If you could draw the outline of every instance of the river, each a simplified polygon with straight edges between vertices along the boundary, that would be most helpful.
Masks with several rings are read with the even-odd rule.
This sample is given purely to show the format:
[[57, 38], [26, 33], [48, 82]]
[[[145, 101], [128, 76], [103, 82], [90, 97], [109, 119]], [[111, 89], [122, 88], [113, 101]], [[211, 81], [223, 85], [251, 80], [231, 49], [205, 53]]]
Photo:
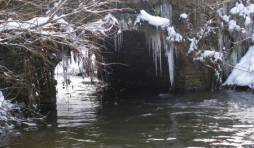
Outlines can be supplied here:
[[67, 148], [72, 147], [79, 148], [139, 148], [198, 147], [252, 147], [254, 144], [254, 93], [246, 91], [223, 90], [218, 92], [203, 92], [180, 94], [155, 94], [151, 93], [131, 94], [119, 98], [117, 103], [104, 101], [102, 104], [100, 99], [96, 96], [95, 87], [88, 84], [82, 84], [82, 80], [77, 77], [73, 77], [76, 83], [70, 85], [69, 89], [63, 88], [62, 84], [58, 84], [57, 104], [56, 110], [52, 110], [46, 119], [45, 123], [37, 121], [35, 126], [19, 127], [15, 129], [17, 134], [13, 134], [6, 139], [7, 147], [14, 148]]

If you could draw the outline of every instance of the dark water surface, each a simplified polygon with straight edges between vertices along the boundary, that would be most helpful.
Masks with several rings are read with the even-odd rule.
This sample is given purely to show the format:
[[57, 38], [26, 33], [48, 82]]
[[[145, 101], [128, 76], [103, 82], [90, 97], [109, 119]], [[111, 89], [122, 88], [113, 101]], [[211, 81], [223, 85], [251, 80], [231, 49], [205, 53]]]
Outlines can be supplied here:
[[[71, 147], [80, 148], [148, 148], [189, 147], [254, 147], [254, 92], [239, 92], [226, 90], [218, 92], [204, 92], [172, 95], [170, 94], [159, 94], [155, 95], [143, 94], [131, 94], [123, 98], [119, 98], [117, 106], [112, 102], [105, 103], [101, 109], [101, 101], [93, 95], [94, 87], [82, 86], [81, 81], [76, 78], [74, 89], [70, 88], [64, 91], [59, 87], [57, 106], [57, 111], [52, 111], [49, 115], [46, 122], [53, 126], [48, 126], [42, 122], [38, 122], [36, 127], [29, 127], [17, 129], [20, 133], [18, 136], [10, 136], [8, 140], [9, 147], [24, 148], [49, 148], [53, 147], [62, 148], [66, 148]], [[65, 92], [70, 92], [71, 96]]]

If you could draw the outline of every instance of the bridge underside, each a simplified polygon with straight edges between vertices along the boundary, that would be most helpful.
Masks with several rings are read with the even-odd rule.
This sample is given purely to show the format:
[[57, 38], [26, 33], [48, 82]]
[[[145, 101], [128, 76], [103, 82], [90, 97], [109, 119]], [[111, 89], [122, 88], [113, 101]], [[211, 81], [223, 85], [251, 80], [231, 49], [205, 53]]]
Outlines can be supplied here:
[[130, 89], [139, 91], [141, 89], [151, 89], [163, 91], [164, 90], [173, 90], [186, 92], [202, 90], [210, 89], [211, 85], [211, 75], [212, 71], [201, 64], [192, 60], [191, 56], [186, 56], [186, 52], [184, 48], [180, 46], [177, 50], [175, 56], [175, 70], [174, 83], [172, 87], [170, 83], [167, 59], [165, 55], [164, 50], [162, 50], [162, 75], [160, 75], [160, 71], [158, 69], [157, 76], [156, 75], [155, 65], [153, 61], [153, 55], [151, 50], [150, 53], [146, 44], [145, 33], [138, 31], [124, 31], [123, 36], [123, 43], [122, 47], [119, 51], [115, 51], [115, 47], [113, 47], [113, 42], [111, 45], [107, 45], [106, 53], [103, 53], [104, 60], [108, 63], [113, 63], [106, 70], [111, 73], [107, 75], [105, 79], [116, 89]]

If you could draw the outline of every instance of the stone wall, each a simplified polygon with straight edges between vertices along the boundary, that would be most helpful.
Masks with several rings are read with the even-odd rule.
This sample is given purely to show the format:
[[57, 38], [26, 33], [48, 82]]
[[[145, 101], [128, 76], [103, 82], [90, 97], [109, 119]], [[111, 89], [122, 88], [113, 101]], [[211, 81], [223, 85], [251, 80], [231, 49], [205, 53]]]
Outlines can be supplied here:
[[[124, 7], [124, 8], [128, 7], [133, 9], [135, 11], [127, 11], [123, 13], [117, 13], [116, 16], [121, 19], [122, 28], [129, 31], [124, 31], [123, 38], [123, 48], [119, 51], [115, 52], [113, 47], [108, 46], [106, 52], [111, 52], [107, 54], [104, 54], [105, 60], [110, 63], [120, 63], [128, 65], [127, 67], [120, 64], [110, 66], [112, 69], [110, 75], [108, 75], [108, 82], [112, 83], [113, 86], [123, 88], [134, 88], [139, 87], [144, 88], [149, 86], [153, 88], [157, 88], [163, 90], [167, 90], [172, 89], [172, 90], [188, 92], [191, 91], [206, 90], [210, 90], [211, 88], [213, 76], [213, 71], [202, 64], [198, 62], [193, 62], [193, 55], [187, 55], [188, 45], [181, 44], [177, 46], [175, 57], [175, 80], [173, 86], [170, 86], [169, 74], [167, 60], [163, 49], [162, 58], [163, 71], [162, 78], [160, 75], [156, 76], [155, 73], [155, 66], [152, 55], [149, 56], [149, 52], [144, 33], [139, 30], [132, 29], [139, 10], [143, 9], [152, 14], [160, 16], [161, 14], [161, 5], [172, 5], [172, 13], [171, 17], [173, 26], [178, 30], [182, 32], [186, 32], [186, 28], [179, 19], [180, 13], [187, 11], [189, 6], [196, 4], [194, 1], [189, 1], [185, 3], [182, 1], [166, 0], [162, 2], [161, 0], [145, 0], [125, 1], [124, 2], [117, 5], [118, 8]], [[193, 18], [198, 17], [193, 14]], [[194, 19], [190, 20], [196, 23]]]
[[200, 62], [193, 61], [193, 57], [191, 55], [187, 56], [185, 55], [187, 54], [179, 53], [181, 54], [177, 54], [175, 58], [175, 90], [179, 92], [193, 92], [203, 90], [210, 90], [212, 85], [213, 71], [212, 69], [205, 66], [204, 65], [203, 63], [198, 63]]

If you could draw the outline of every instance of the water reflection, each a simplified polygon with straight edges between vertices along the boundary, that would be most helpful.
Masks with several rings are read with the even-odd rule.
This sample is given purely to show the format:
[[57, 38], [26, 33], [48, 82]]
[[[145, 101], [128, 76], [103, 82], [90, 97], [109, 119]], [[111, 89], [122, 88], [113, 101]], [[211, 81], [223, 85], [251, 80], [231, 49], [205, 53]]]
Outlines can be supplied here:
[[97, 121], [98, 115], [97, 116], [98, 110], [100, 106], [100, 102], [97, 98], [95, 92], [96, 94], [96, 88], [94, 85], [88, 84], [84, 84], [85, 80], [84, 80], [79, 77], [74, 77], [74, 75], [71, 79], [71, 82], [68, 87], [63, 87], [61, 83], [63, 82], [63, 78], [59, 77], [58, 79], [58, 83], [60, 83], [57, 88], [58, 92], [57, 97], [57, 121], [58, 127], [67, 127], [86, 126]]
[[181, 94], [171, 95], [165, 94], [155, 95], [147, 94], [133, 95], [125, 96], [119, 99], [118, 105], [114, 105], [114, 102], [104, 103], [102, 109], [100, 100], [96, 96], [94, 86], [90, 87], [82, 84], [82, 80], [76, 77], [71, 80], [76, 83], [67, 90], [61, 86], [58, 90], [57, 112], [52, 112], [48, 119], [48, 123], [52, 124], [52, 128], [39, 123], [36, 131], [27, 131], [19, 129], [21, 136], [10, 137], [9, 147], [83, 147], [96, 148], [100, 147], [111, 148], [124, 148], [128, 147], [135, 148], [147, 148], [182, 147], [252, 147], [254, 143], [254, 94], [250, 92], [220, 91], [222, 92], [203, 92], [191, 94]]

